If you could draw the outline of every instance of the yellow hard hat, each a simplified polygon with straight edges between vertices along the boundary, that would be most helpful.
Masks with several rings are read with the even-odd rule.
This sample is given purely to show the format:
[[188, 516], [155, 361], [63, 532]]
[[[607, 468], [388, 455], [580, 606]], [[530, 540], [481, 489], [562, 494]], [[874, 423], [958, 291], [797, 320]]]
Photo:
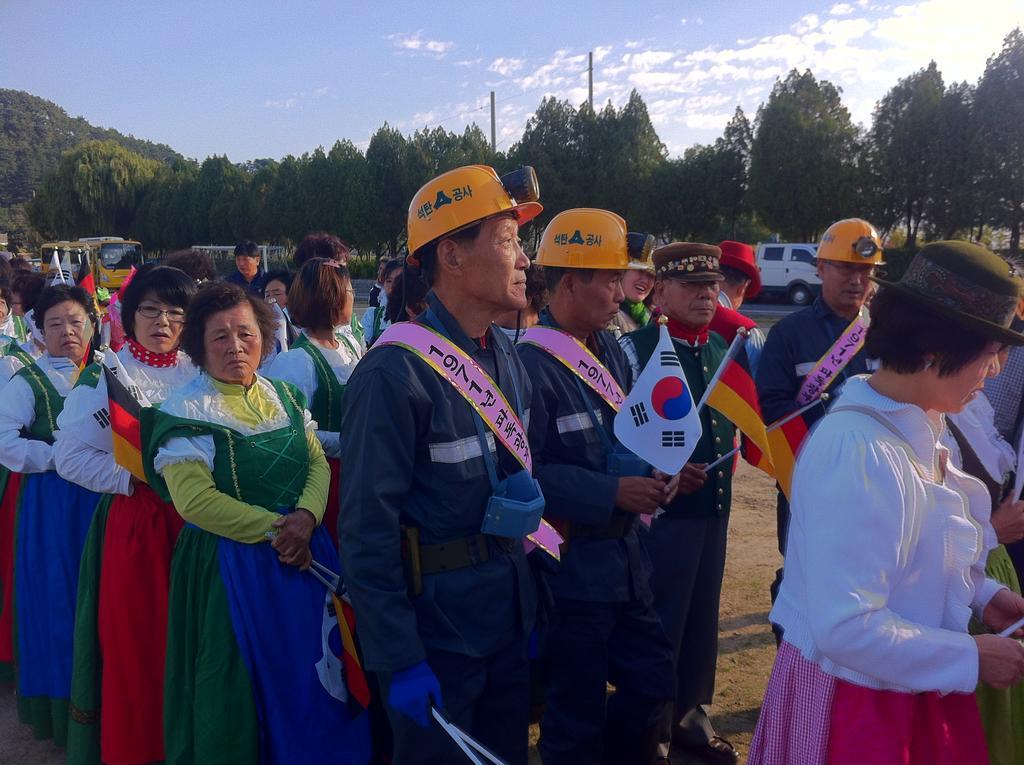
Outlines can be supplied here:
[[876, 265], [884, 265], [882, 244], [879, 234], [873, 226], [863, 219], [851, 218], [832, 223], [823, 235], [817, 253], [818, 259]]
[[483, 165], [470, 165], [454, 169], [436, 177], [420, 188], [410, 204], [407, 220], [409, 261], [411, 265], [419, 265], [418, 250], [442, 237], [472, 225], [494, 215], [509, 212], [514, 213], [520, 226], [536, 217], [544, 208], [538, 203], [539, 187], [533, 167], [526, 166], [500, 177], [493, 168]]
[[549, 223], [542, 235], [536, 260], [537, 265], [568, 268], [623, 270], [628, 268], [632, 259], [649, 262], [655, 239], [647, 234], [627, 232], [625, 220], [614, 213], [605, 210], [588, 208], [576, 208], [559, 213]]

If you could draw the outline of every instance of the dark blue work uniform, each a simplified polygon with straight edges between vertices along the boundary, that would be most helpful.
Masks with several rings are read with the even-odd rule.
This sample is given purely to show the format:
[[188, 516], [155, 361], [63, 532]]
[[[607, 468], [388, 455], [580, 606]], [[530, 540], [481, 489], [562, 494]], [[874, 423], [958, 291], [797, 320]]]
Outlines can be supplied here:
[[238, 270], [224, 277], [224, 281], [241, 287], [248, 292], [263, 297], [267, 279], [267, 275], [261, 264], [259, 267], [256, 274], [251, 281], [247, 281]]
[[[535, 474], [546, 499], [545, 517], [564, 532], [567, 539], [557, 573], [547, 576], [555, 604], [544, 643], [547, 689], [539, 749], [545, 765], [596, 763], [647, 763], [654, 759], [657, 721], [673, 692], [671, 647], [652, 605], [650, 566], [640, 535], [639, 517], [615, 507], [619, 477], [607, 474], [609, 445], [614, 443], [614, 410], [547, 351], [523, 342], [517, 348], [534, 388], [529, 429]], [[632, 375], [627, 361], [610, 332], [594, 333], [592, 350], [625, 391], [631, 387]], [[539, 318], [541, 326], [558, 327], [546, 309]], [[617, 690], [606, 705], [606, 684], [610, 681]]]
[[[500, 478], [522, 469], [513, 456], [484, 427], [485, 454], [470, 405], [444, 378], [408, 349], [389, 345], [374, 348], [361, 360], [348, 382], [341, 415], [341, 507], [338, 528], [344, 575], [356, 612], [359, 637], [367, 669], [377, 673], [387, 694], [391, 674], [425, 660], [439, 680], [448, 718], [511, 763], [527, 763], [529, 688], [526, 641], [534, 620], [537, 594], [520, 540], [481, 535], [485, 508], [493, 491], [484, 459], [494, 460]], [[416, 320], [441, 330], [492, 377], [510, 402], [530, 402], [531, 387], [510, 341], [493, 326], [480, 342], [468, 337], [438, 298], [430, 292], [427, 311]], [[460, 763], [465, 757], [436, 724], [427, 730], [388, 707], [394, 738], [394, 763]], [[422, 556], [422, 574], [418, 583], [410, 579], [409, 550], [416, 540]]]

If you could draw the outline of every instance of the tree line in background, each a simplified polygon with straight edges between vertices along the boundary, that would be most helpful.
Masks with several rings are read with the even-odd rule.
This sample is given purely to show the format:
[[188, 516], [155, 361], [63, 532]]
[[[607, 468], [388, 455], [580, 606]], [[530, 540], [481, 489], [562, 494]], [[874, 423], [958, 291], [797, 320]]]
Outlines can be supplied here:
[[403, 251], [407, 206], [417, 188], [441, 171], [470, 163], [492, 164], [501, 173], [527, 163], [536, 167], [546, 212], [528, 235], [535, 239], [553, 213], [572, 207], [589, 206], [619, 211], [634, 230], [647, 230], [664, 239], [715, 241], [726, 238], [760, 241], [774, 232], [789, 241], [815, 241], [828, 224], [841, 217], [864, 216], [909, 249], [926, 239], [954, 236], [982, 240], [993, 230], [1009, 231], [1008, 249], [1018, 253], [1024, 213], [1024, 34], [1015, 28], [989, 61], [978, 84], [945, 83], [935, 62], [900, 81], [877, 103], [870, 128], [863, 132], [853, 122], [836, 85], [795, 69], [778, 82], [751, 122], [739, 107], [716, 142], [687, 149], [682, 157], [671, 160], [635, 90], [623, 107], [590, 108], [547, 97], [527, 123], [522, 139], [506, 152], [492, 153], [483, 132], [474, 124], [459, 134], [437, 127], [405, 135], [385, 123], [372, 137], [364, 153], [348, 139], [301, 156], [234, 164], [217, 155], [199, 163], [173, 156], [162, 162], [107, 141], [89, 141], [67, 152], [28, 205], [29, 222], [46, 238], [70, 238], [90, 234], [116, 234], [140, 239], [149, 250], [168, 250], [195, 244], [224, 244], [247, 238], [286, 245], [317, 229], [336, 233], [363, 253], [397, 254]]

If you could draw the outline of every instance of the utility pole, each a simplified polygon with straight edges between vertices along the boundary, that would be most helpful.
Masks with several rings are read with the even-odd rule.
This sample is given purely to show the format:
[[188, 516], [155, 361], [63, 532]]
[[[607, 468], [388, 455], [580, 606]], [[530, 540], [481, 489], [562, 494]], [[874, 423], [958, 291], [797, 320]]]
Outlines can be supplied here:
[[495, 93], [492, 89], [490, 93], [490, 106], [491, 128], [491, 151], [493, 155], [496, 151], [496, 128]]
[[593, 53], [592, 51], [588, 53], [588, 99], [592, 112], [594, 107], [593, 100]]

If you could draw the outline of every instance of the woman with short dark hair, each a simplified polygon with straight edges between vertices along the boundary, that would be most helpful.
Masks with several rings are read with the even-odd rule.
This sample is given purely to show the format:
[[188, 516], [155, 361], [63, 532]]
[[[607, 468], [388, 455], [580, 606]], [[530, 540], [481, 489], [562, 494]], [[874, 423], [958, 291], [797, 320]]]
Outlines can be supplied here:
[[290, 350], [277, 356], [267, 371], [269, 377], [286, 381], [294, 385], [304, 394], [313, 418], [317, 423], [317, 434], [331, 469], [331, 488], [323, 524], [337, 543], [336, 525], [339, 508], [338, 489], [340, 466], [338, 462], [341, 401], [349, 376], [361, 357], [361, 349], [350, 337], [336, 335], [335, 328], [350, 323], [353, 301], [351, 282], [347, 269], [330, 260], [316, 258], [305, 262], [293, 282], [289, 294], [292, 318], [304, 328]]
[[1008, 636], [967, 633], [972, 612], [989, 630], [1024, 635], [1015, 625], [1024, 615], [1024, 599], [985, 575], [986, 557], [997, 541], [990, 525], [991, 499], [984, 484], [955, 467], [941, 441], [945, 415], [962, 411], [1000, 367], [999, 355], [1005, 344], [1024, 345], [1024, 335], [1008, 329], [1022, 292], [1022, 281], [1002, 260], [978, 245], [942, 241], [922, 248], [899, 282], [882, 282], [873, 303], [865, 351], [882, 365], [872, 376], [853, 377], [801, 448], [793, 479], [785, 578], [769, 619], [785, 630], [753, 740], [750, 761], [753, 765], [881, 762], [958, 764], [989, 762], [974, 693], [978, 681], [1003, 688], [1024, 679], [1024, 646]]
[[84, 370], [58, 418], [53, 460], [61, 477], [104, 496], [92, 522], [80, 572], [71, 699], [76, 713], [72, 718], [68, 752], [71, 762], [97, 751], [104, 763], [143, 763], [163, 761], [163, 683], [170, 559], [183, 522], [173, 506], [161, 500], [140, 477], [115, 461], [107, 369], [142, 406], [156, 406], [199, 373], [179, 347], [187, 306], [197, 290], [195, 280], [176, 268], [149, 266], [140, 269], [123, 293], [121, 308], [126, 340], [119, 352], [105, 351], [103, 360]]
[[144, 463], [151, 484], [185, 519], [171, 565], [165, 708], [166, 761], [261, 763], [366, 763], [370, 756], [365, 714], [353, 720], [346, 707], [340, 663], [327, 638], [336, 625], [332, 603], [322, 584], [305, 572], [314, 560], [338, 572], [337, 552], [319, 525], [326, 506], [330, 474], [302, 393], [288, 383], [264, 379], [257, 372], [276, 328], [267, 303], [231, 284], [216, 281], [202, 288], [187, 309], [183, 346], [203, 373], [172, 394], [156, 413]]
[[80, 558], [99, 495], [61, 477], [54, 468], [54, 436], [58, 418], [81, 369], [92, 359], [91, 343], [98, 330], [91, 296], [81, 287], [53, 286], [42, 291], [35, 305], [35, 322], [45, 342], [45, 352], [37, 359], [27, 359], [6, 386], [0, 400], [0, 464], [10, 472], [24, 473], [16, 521], [14, 567], [14, 593], [17, 646], [17, 687], [22, 720], [33, 725], [37, 737], [53, 737], [58, 745], [66, 745], [72, 665], [72, 637]]

